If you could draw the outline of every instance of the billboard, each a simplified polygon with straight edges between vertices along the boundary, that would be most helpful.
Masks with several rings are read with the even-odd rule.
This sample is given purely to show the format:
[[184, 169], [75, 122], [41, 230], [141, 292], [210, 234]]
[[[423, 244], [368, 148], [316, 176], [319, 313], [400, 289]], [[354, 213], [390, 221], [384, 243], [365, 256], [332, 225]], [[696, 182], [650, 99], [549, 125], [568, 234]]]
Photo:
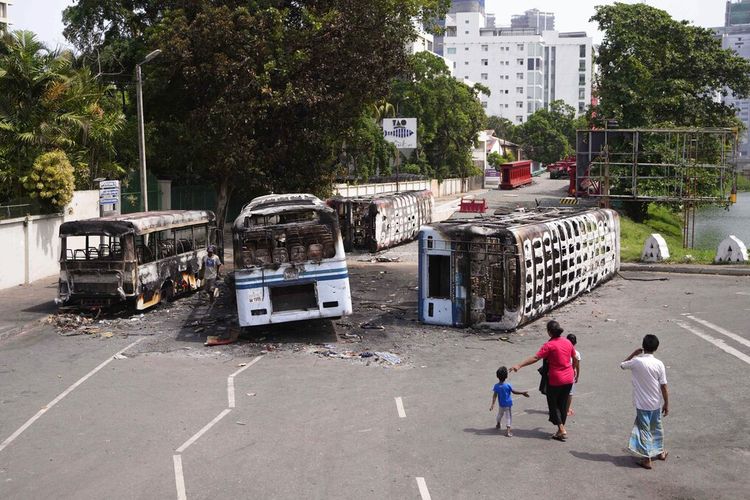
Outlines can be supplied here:
[[385, 140], [394, 144], [399, 149], [415, 149], [417, 146], [417, 118], [388, 118], [383, 120], [383, 131]]

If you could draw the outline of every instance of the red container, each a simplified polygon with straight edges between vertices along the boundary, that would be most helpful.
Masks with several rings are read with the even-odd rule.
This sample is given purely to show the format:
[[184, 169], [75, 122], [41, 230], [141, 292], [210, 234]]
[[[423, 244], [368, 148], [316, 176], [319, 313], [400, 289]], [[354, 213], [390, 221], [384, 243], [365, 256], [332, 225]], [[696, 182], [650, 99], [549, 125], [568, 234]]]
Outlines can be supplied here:
[[484, 213], [487, 208], [487, 204], [485, 199], [466, 199], [462, 198], [460, 203], [459, 212], [470, 213]]
[[500, 166], [501, 172], [501, 178], [500, 189], [513, 189], [528, 184], [532, 184], [531, 169], [531, 160], [524, 160], [507, 163]]

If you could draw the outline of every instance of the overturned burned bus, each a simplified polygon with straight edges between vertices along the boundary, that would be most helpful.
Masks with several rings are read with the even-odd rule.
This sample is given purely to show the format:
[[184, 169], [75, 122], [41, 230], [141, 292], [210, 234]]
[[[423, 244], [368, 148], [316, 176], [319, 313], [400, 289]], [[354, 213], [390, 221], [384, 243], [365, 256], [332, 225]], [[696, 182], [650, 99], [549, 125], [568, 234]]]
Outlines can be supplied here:
[[214, 213], [207, 211], [180, 211], [176, 210], [135, 213], [68, 222], [62, 224], [59, 232], [61, 240], [60, 275], [57, 303], [64, 306], [87, 307], [104, 307], [124, 302], [131, 303], [140, 311], [183, 292], [194, 290], [200, 286], [199, 276], [208, 245], [216, 243], [217, 237]]
[[553, 308], [589, 290], [615, 274], [619, 268], [619, 215], [609, 209], [539, 208], [532, 211], [503, 213], [471, 220], [451, 220], [422, 228], [419, 240], [419, 317], [422, 322], [430, 324], [465, 326], [484, 323], [510, 330], [536, 318]]
[[345, 249], [349, 251], [355, 248], [365, 249], [373, 252], [416, 239], [421, 225], [431, 223], [434, 201], [430, 190], [383, 194], [366, 197], [344, 198], [338, 197], [328, 200], [328, 204], [334, 208], [338, 215]]
[[316, 197], [308, 194], [262, 195], [245, 206], [232, 227], [235, 265], [234, 273], [239, 321], [240, 326], [251, 326], [319, 318], [338, 317], [351, 314], [352, 310], [347, 264], [335, 211]]

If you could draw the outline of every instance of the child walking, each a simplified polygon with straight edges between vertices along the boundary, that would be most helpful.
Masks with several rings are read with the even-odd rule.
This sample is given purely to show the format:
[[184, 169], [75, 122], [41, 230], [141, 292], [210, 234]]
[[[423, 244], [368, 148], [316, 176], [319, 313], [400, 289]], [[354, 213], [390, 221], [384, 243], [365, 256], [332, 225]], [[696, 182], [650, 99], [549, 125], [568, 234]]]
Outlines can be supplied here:
[[573, 334], [568, 334], [566, 337], [573, 345], [575, 348], [575, 357], [578, 361], [577, 366], [571, 358], [571, 363], [574, 367], [574, 373], [575, 377], [573, 386], [568, 397], [568, 406], [567, 415], [570, 416], [576, 415], [572, 408], [572, 404], [573, 396], [575, 393], [575, 387], [579, 379], [580, 367], [581, 355], [577, 345], [577, 337]]
[[501, 366], [495, 373], [499, 381], [493, 388], [492, 400], [489, 412], [493, 411], [496, 400], [498, 403], [498, 409], [496, 429], [500, 429], [501, 425], [501, 420], [504, 414], [506, 417], [506, 436], [512, 437], [512, 399], [511, 394], [523, 395], [528, 398], [529, 396], [528, 391], [521, 392], [513, 390], [511, 385], [506, 382], [508, 375], [508, 371], [505, 366]]

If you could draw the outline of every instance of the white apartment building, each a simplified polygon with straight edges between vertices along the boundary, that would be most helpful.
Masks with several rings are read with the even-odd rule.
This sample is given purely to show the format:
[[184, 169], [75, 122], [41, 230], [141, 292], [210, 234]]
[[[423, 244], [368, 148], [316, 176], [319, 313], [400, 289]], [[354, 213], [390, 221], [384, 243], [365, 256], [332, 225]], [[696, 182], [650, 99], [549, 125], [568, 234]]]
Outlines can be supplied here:
[[13, 4], [10, 2], [4, 1], [0, 1], [0, 32], [6, 31], [9, 24], [9, 20], [8, 7]]
[[592, 72], [592, 39], [583, 32], [567, 33], [529, 29], [500, 28], [487, 23], [487, 16], [481, 12], [458, 12], [447, 15], [445, 22], [444, 56], [454, 63], [454, 76], [458, 79], [475, 81], [490, 88], [491, 96], [481, 96], [482, 104], [487, 114], [504, 117], [516, 124], [525, 122], [530, 114], [545, 107], [554, 100], [562, 100], [581, 114], [591, 102]]

